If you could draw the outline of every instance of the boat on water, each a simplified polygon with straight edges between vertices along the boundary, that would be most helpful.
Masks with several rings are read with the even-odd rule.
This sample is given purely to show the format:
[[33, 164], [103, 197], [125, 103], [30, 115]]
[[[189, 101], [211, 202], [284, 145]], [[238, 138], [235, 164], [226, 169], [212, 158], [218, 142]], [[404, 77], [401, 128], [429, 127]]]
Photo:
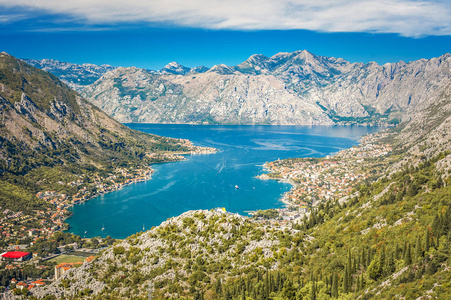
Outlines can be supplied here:
[[239, 189], [238, 185], [235, 185], [235, 189]]

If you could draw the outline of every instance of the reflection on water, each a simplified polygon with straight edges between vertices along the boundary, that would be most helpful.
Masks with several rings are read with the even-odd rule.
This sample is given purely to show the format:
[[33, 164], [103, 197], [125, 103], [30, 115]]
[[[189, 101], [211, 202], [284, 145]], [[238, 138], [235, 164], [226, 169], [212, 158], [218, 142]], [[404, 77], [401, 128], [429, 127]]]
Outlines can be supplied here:
[[131, 185], [119, 190], [93, 199], [72, 209], [74, 214], [68, 221], [71, 226], [71, 232], [84, 236], [105, 236], [110, 235], [115, 238], [123, 238], [142, 230], [143, 224], [148, 228], [155, 226], [170, 217], [178, 215], [188, 210], [199, 209], [210, 209], [216, 207], [225, 207], [229, 211], [246, 215], [245, 211], [281, 207], [282, 203], [277, 200], [291, 187], [287, 184], [256, 179], [255, 176], [262, 173], [262, 166], [265, 162], [292, 157], [304, 157], [308, 156], [321, 157], [355, 145], [359, 136], [379, 129], [374, 127], [326, 126], [205, 126], [179, 125], [128, 124], [131, 128], [159, 135], [190, 139], [197, 145], [214, 147], [220, 150], [217, 154], [189, 156], [187, 161], [155, 165], [155, 172], [152, 180]]

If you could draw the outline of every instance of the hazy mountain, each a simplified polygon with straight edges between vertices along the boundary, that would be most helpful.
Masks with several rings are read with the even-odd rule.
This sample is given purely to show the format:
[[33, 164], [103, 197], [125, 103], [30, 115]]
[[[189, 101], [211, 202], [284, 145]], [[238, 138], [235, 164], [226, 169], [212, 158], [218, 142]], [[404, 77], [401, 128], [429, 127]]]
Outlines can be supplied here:
[[319, 124], [377, 122], [395, 121], [409, 114], [451, 78], [451, 54], [446, 54], [440, 57], [409, 62], [389, 63], [382, 65], [372, 62], [367, 64], [359, 63], [351, 63], [340, 58], [318, 56], [304, 50], [291, 53], [279, 53], [269, 58], [262, 55], [254, 55], [237, 66], [215, 65], [206, 72], [204, 67], [190, 69], [172, 62], [158, 73], [136, 68], [119, 68], [108, 73], [94, 83], [86, 87], [82, 92], [87, 99], [121, 122], [194, 123], [249, 124]]
[[59, 61], [51, 59], [43, 59], [39, 60], [29, 59], [22, 59], [27, 63], [35, 67], [51, 73], [61, 79], [65, 83], [77, 91], [81, 91], [84, 86], [91, 84], [100, 78], [105, 73], [117, 68], [109, 65], [98, 65], [86, 63], [82, 64], [77, 64]]

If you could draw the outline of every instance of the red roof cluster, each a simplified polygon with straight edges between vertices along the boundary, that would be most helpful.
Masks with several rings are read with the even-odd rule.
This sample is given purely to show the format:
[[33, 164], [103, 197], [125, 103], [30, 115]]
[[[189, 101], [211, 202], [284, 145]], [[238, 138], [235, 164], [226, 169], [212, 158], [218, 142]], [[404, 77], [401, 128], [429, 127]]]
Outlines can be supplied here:
[[3, 258], [9, 258], [16, 259], [28, 256], [31, 253], [27, 252], [15, 251], [10, 251], [12, 252], [8, 252], [2, 255]]

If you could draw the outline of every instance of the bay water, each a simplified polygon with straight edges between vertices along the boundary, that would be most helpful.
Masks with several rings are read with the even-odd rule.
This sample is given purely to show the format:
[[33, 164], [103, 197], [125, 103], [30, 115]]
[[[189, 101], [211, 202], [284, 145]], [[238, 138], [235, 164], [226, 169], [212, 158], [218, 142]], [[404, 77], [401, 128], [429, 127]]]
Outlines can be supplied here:
[[274, 160], [295, 157], [322, 157], [356, 145], [362, 135], [378, 131], [381, 127], [345, 126], [225, 126], [149, 124], [126, 124], [130, 128], [158, 135], [191, 140], [195, 145], [213, 147], [220, 150], [214, 154], [187, 156], [185, 161], [153, 165], [154, 173], [151, 180], [132, 184], [113, 192], [99, 196], [72, 208], [73, 215], [66, 221], [70, 224], [70, 232], [85, 237], [99, 236], [103, 237], [124, 238], [135, 233], [158, 225], [167, 219], [189, 210], [225, 207], [227, 211], [247, 215], [247, 211], [282, 207], [283, 203], [279, 201], [284, 193], [292, 187], [288, 184], [272, 180], [261, 180], [254, 177], [264, 173], [263, 164]]

